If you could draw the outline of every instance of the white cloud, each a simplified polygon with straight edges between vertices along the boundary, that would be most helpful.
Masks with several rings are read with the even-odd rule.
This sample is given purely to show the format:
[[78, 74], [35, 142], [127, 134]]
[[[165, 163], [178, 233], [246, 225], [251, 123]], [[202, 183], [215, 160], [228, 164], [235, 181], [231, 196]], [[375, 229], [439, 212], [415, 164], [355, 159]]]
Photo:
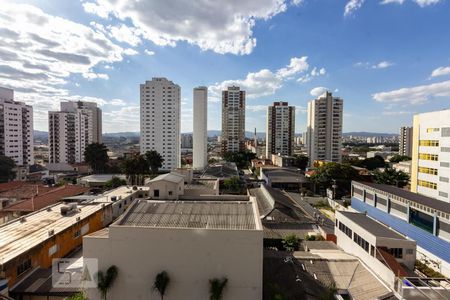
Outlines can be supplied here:
[[155, 54], [155, 52], [151, 50], [146, 49], [144, 50], [145, 54], [146, 54], [150, 56], [156, 55]]
[[131, 48], [128, 48], [124, 50], [123, 53], [125, 55], [126, 55], [130, 56], [138, 54], [139, 53], [135, 50]]
[[300, 58], [295, 57], [290, 59], [290, 63], [287, 67], [279, 69], [276, 74], [282, 77], [289, 77], [304, 71], [308, 70], [309, 66], [307, 62], [307, 56], [304, 56]]
[[226, 80], [220, 83], [217, 83], [209, 87], [210, 97], [209, 96], [211, 102], [216, 102], [220, 101], [222, 90], [226, 90], [228, 86], [235, 85], [246, 91], [246, 97], [250, 99], [260, 97], [271, 95], [283, 86], [284, 82], [305, 71], [309, 68], [306, 56], [298, 58], [297, 57], [291, 58], [289, 65], [285, 67], [281, 68], [276, 71], [272, 71], [267, 69], [262, 69], [256, 72], [249, 72], [245, 79], [230, 80]]
[[348, 16], [352, 14], [353, 12], [357, 10], [364, 4], [365, 0], [350, 0], [350, 2], [349, 0], [345, 6], [344, 15], [344, 16]]
[[414, 0], [414, 2], [416, 2], [419, 6], [423, 7], [432, 5], [436, 4], [440, 2], [442, 2], [442, 0]]
[[392, 66], [396, 64], [393, 63], [388, 61], [382, 61], [378, 63], [363, 62], [358, 62], [354, 64], [354, 67], [360, 67], [368, 69], [384, 69]]
[[103, 112], [103, 132], [117, 132], [119, 128], [121, 132], [130, 131], [140, 131], [139, 118], [135, 117], [140, 115], [140, 106], [125, 106], [117, 110], [112, 111], [108, 112]]
[[72, 95], [64, 86], [71, 75], [78, 74], [89, 80], [96, 78], [103, 79], [108, 79], [108, 74], [98, 73], [93, 70], [97, 66], [107, 65], [121, 61], [129, 52], [112, 41], [99, 29], [47, 14], [40, 9], [31, 5], [2, 2], [2, 8], [0, 12], [0, 27], [2, 42], [0, 46], [0, 85], [13, 88], [17, 99], [34, 105], [36, 128], [43, 129], [47, 127], [47, 111], [57, 109], [61, 100], [69, 100], [74, 97], [82, 100], [86, 97]]
[[387, 61], [383, 61], [381, 62], [380, 62], [372, 66], [373, 69], [382, 69], [387, 68], [394, 65], [392, 62]]
[[126, 106], [126, 102], [124, 100], [120, 99], [113, 99], [108, 102], [109, 105], [118, 106]]
[[104, 18], [112, 16], [123, 21], [131, 20], [134, 26], [141, 31], [142, 37], [151, 41], [160, 46], [175, 46], [177, 42], [184, 41], [198, 46], [203, 50], [211, 50], [218, 53], [247, 54], [251, 53], [256, 44], [256, 40], [253, 36], [253, 28], [257, 20], [267, 20], [286, 10], [287, 6], [284, 0], [249, 0], [243, 1], [239, 0], [217, 1], [199, 0], [194, 4], [189, 1], [168, 0], [164, 1], [127, 1], [105, 0], [93, 0], [82, 4], [86, 12], [97, 14]]
[[401, 4], [399, 5], [403, 4], [404, 0], [384, 0], [381, 2], [379, 3], [383, 5], [386, 4]]
[[297, 79], [297, 82], [304, 83], [311, 81], [314, 77], [326, 75], [326, 71], [325, 68], [321, 68], [319, 69], [316, 67], [314, 67], [311, 71], [310, 73], [305, 74]]
[[440, 67], [432, 71], [431, 77], [443, 76], [446, 75], [450, 74], [450, 67]]
[[88, 73], [83, 73], [82, 76], [90, 81], [94, 79], [101, 79], [108, 80], [109, 78], [110, 77], [106, 74], [100, 73], [86, 72]]
[[139, 30], [133, 27], [126, 26], [125, 24], [122, 24], [118, 26], [109, 26], [110, 36], [115, 38], [117, 41], [127, 43], [132, 46], [136, 46], [140, 44], [142, 39], [138, 36], [140, 35]]
[[268, 105], [246, 105], [246, 110], [254, 112], [266, 112], [267, 110]]
[[373, 99], [379, 102], [394, 103], [400, 103], [419, 104], [427, 102], [434, 98], [443, 97], [450, 97], [450, 81], [446, 81], [442, 82], [436, 83], [431, 84], [412, 87], [403, 88], [391, 91], [386, 92], [382, 92], [376, 93], [372, 95]]
[[326, 87], [316, 87], [314, 88], [310, 91], [310, 94], [315, 97], [318, 97], [323, 94], [328, 90]]

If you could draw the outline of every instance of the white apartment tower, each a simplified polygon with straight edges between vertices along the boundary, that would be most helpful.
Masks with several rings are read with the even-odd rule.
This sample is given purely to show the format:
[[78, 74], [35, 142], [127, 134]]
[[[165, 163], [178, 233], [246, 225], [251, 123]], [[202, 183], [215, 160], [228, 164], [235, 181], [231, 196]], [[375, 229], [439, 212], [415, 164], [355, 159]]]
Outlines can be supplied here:
[[97, 107], [96, 103], [90, 102], [61, 102], [60, 107], [61, 111], [49, 111], [49, 163], [77, 163], [84, 162], [84, 152], [87, 146], [92, 143], [101, 143], [102, 127], [102, 113], [101, 109]]
[[412, 148], [413, 128], [411, 127], [402, 127], [400, 128], [399, 147], [399, 155], [401, 155], [411, 157], [412, 155]]
[[266, 158], [270, 158], [272, 154], [279, 154], [285, 156], [291, 156], [293, 153], [295, 126], [295, 106], [289, 106], [287, 102], [274, 102], [272, 106], [268, 106], [267, 115], [266, 144]]
[[450, 203], [450, 109], [446, 110], [418, 114], [414, 116], [413, 127], [412, 165], [411, 170], [411, 191], [449, 203]]
[[143, 155], [146, 151], [156, 150], [164, 159], [161, 170], [169, 171], [181, 166], [180, 147], [180, 86], [165, 78], [152, 78], [152, 80], [140, 85], [140, 130], [141, 134], [140, 143], [140, 150]]
[[207, 150], [207, 101], [208, 95], [207, 87], [202, 86], [194, 88], [193, 93], [193, 112], [194, 116], [193, 121], [193, 170], [202, 170], [208, 165]]
[[241, 91], [239, 87], [233, 86], [222, 92], [222, 134], [221, 138], [222, 146], [222, 152], [237, 152], [245, 150], [245, 91]]
[[306, 142], [308, 155], [309, 155], [310, 165], [314, 167], [314, 161], [318, 160], [334, 162], [341, 162], [342, 133], [343, 113], [343, 100], [332, 96], [332, 93], [327, 92], [308, 103], [307, 122], [307, 138]]
[[9, 157], [14, 160], [17, 166], [30, 165], [34, 164], [33, 149], [33, 108], [25, 103], [14, 101], [14, 90], [0, 87], [0, 154]]

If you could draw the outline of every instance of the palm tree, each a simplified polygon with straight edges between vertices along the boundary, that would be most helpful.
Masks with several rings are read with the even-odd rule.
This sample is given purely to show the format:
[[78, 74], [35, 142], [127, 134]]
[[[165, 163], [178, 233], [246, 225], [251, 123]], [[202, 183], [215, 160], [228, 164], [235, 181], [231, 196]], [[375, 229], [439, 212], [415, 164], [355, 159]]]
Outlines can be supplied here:
[[170, 281], [170, 279], [167, 272], [165, 271], [159, 272], [156, 276], [153, 287], [153, 290], [157, 290], [161, 296], [161, 300], [165, 299], [164, 298], [165, 293]]
[[152, 174], [154, 174], [158, 173], [158, 169], [161, 167], [164, 160], [158, 152], [154, 150], [150, 150], [152, 151], [147, 151], [145, 154], [145, 158], [149, 165]]
[[209, 280], [210, 286], [210, 300], [218, 300], [222, 299], [222, 297], [223, 291], [228, 281], [228, 279], [224, 277], [225, 278], [220, 279], [216, 278], [212, 279]]
[[106, 274], [106, 275], [101, 271], [100, 270], [97, 274], [98, 284], [98, 288], [100, 291], [103, 299], [106, 300], [107, 298], [107, 293], [112, 286], [118, 274], [118, 269], [114, 264], [107, 269]]

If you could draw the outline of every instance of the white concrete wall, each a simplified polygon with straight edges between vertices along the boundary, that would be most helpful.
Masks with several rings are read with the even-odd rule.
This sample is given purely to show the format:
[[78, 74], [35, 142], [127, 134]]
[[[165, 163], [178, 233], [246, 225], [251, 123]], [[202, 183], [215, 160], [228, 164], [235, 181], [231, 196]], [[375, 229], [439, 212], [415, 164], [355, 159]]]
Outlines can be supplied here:
[[[129, 299], [160, 299], [159, 294], [151, 290], [156, 275], [162, 271], [168, 272], [171, 281], [164, 299], [209, 299], [209, 279], [227, 277], [228, 283], [225, 289], [223, 299], [262, 299], [262, 283], [263, 235], [261, 230], [246, 231], [224, 230], [187, 229], [120, 227], [112, 225], [109, 234], [109, 238], [84, 237], [83, 250], [83, 257], [99, 258], [99, 270], [105, 270], [112, 265], [117, 265], [119, 272], [118, 277], [108, 296], [108, 300]], [[87, 289], [89, 299], [100, 299], [97, 289]]]
[[193, 168], [197, 170], [202, 170], [208, 165], [207, 152], [207, 87], [199, 87], [194, 89], [193, 94], [194, 97], [193, 102], [193, 112], [194, 116], [193, 121]]
[[[148, 183], [149, 189], [149, 197], [156, 200], [159, 199], [167, 200], [172, 199], [178, 199], [179, 195], [183, 195], [184, 193], [184, 182], [176, 183], [170, 181], [166, 181], [160, 180], [161, 181], [150, 182]], [[154, 197], [154, 192], [155, 190], [159, 190], [159, 197]], [[170, 190], [172, 193], [172, 195], [169, 195]]]

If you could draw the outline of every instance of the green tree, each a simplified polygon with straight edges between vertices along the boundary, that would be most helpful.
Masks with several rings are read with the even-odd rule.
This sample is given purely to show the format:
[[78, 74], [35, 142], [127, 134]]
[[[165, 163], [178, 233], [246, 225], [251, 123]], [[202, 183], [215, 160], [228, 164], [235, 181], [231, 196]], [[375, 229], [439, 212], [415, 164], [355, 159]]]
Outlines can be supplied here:
[[105, 275], [102, 271], [97, 272], [98, 287], [103, 299], [106, 300], [108, 291], [109, 291], [118, 275], [118, 269], [115, 265], [111, 265], [107, 270]]
[[88, 299], [85, 294], [84, 292], [81, 292], [77, 293], [69, 297], [68, 300], [88, 300]]
[[228, 280], [227, 278], [217, 279], [219, 278], [209, 279], [210, 287], [210, 300], [218, 300], [222, 299], [223, 291], [227, 284]]
[[397, 155], [399, 154], [395, 155], [388, 160], [392, 163], [398, 163], [398, 162], [411, 160], [411, 157], [403, 155]]
[[298, 249], [299, 239], [295, 234], [291, 234], [286, 236], [285, 236], [282, 241], [282, 244], [286, 251], [291, 252], [296, 251], [294, 250]]
[[343, 164], [332, 162], [330, 162], [316, 169], [315, 173], [311, 177], [311, 181], [315, 184], [321, 186], [325, 188], [331, 188], [334, 183], [337, 185], [336, 194], [344, 194], [348, 193], [351, 189], [351, 181], [359, 178], [358, 173], [351, 165], [347, 164]]
[[135, 156], [128, 158], [123, 161], [121, 166], [122, 172], [126, 175], [128, 182], [132, 185], [142, 185], [144, 182], [145, 174], [148, 174], [150, 169], [148, 161], [144, 155], [135, 155]]
[[238, 176], [234, 176], [230, 178], [224, 180], [223, 185], [225, 189], [231, 192], [238, 192], [240, 191], [242, 187], [242, 183], [239, 177]]
[[150, 150], [152, 151], [147, 151], [145, 154], [145, 158], [147, 161], [152, 173], [155, 174], [157, 174], [160, 167], [162, 167], [162, 164], [164, 160], [158, 152], [154, 150]]
[[239, 152], [225, 152], [223, 155], [224, 160], [228, 162], [235, 162], [237, 167], [241, 169], [246, 168], [248, 168], [249, 164], [250, 164], [251, 160], [256, 158], [256, 154], [252, 152], [248, 151], [241, 151]]
[[380, 156], [376, 155], [375, 157], [369, 158], [364, 159], [359, 165], [369, 170], [374, 170], [378, 168], [384, 168], [386, 164], [384, 158]]
[[407, 185], [409, 181], [409, 175], [402, 171], [398, 171], [392, 168], [385, 168], [384, 171], [378, 171], [378, 170], [374, 172], [374, 182], [377, 183], [391, 185], [401, 188]]
[[307, 156], [301, 154], [299, 155], [294, 155], [294, 159], [293, 166], [298, 168], [304, 171], [308, 165], [309, 159]]
[[12, 170], [14, 169], [16, 165], [14, 161], [10, 158], [6, 156], [0, 155], [0, 183], [7, 182], [14, 179], [16, 175], [16, 173]]
[[127, 181], [118, 177], [112, 177], [112, 179], [107, 181], [105, 184], [105, 187], [109, 189], [113, 189], [124, 185], [127, 185]]
[[166, 293], [167, 288], [170, 282], [170, 277], [169, 277], [167, 272], [165, 271], [159, 272], [156, 276], [153, 287], [154, 290], [158, 291], [161, 297], [161, 300], [163, 300]]
[[90, 143], [86, 148], [84, 153], [85, 161], [85, 162], [89, 164], [92, 169], [94, 174], [96, 174], [104, 172], [106, 168], [109, 159], [107, 154], [108, 150], [108, 148], [102, 143]]
[[334, 300], [336, 299], [335, 296], [338, 290], [337, 289], [335, 283], [333, 283], [328, 287], [326, 288], [320, 299], [323, 300]]

